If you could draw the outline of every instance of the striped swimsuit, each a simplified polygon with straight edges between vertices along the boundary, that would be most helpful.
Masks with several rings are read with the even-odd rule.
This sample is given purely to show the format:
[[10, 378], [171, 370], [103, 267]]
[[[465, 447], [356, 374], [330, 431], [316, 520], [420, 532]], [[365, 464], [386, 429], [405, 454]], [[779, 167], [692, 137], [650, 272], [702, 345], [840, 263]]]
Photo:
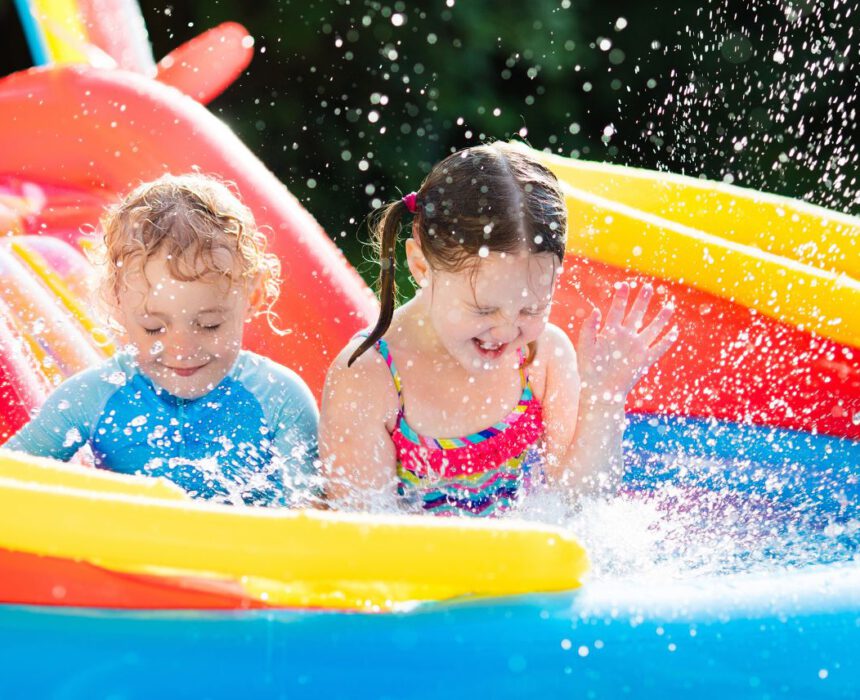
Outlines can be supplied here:
[[533, 472], [539, 471], [542, 460], [538, 448], [544, 432], [541, 404], [533, 395], [523, 357], [520, 351], [520, 372], [522, 393], [518, 403], [505, 419], [479, 432], [459, 438], [438, 439], [420, 435], [410, 427], [406, 419], [401, 380], [386, 342], [380, 339], [375, 346], [390, 368], [400, 404], [396, 424], [391, 436], [396, 448], [397, 461], [398, 493], [413, 507], [438, 515], [488, 516], [501, 514], [512, 509], [529, 485]]

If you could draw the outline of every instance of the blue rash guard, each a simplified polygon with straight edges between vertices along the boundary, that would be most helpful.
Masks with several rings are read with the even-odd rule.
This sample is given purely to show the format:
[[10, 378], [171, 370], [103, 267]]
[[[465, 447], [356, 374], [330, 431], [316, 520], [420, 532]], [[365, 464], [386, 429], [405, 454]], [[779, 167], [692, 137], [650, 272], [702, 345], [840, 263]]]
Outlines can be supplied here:
[[4, 444], [8, 449], [69, 461], [83, 445], [90, 445], [97, 467], [116, 472], [166, 477], [196, 497], [227, 503], [299, 506], [319, 492], [316, 473], [318, 411], [313, 396], [304, 382], [291, 370], [253, 353], [242, 350], [227, 376], [209, 393], [195, 400], [175, 397], [141, 373], [132, 355], [121, 353], [97, 367], [83, 371], [67, 380], [50, 395], [38, 415]]

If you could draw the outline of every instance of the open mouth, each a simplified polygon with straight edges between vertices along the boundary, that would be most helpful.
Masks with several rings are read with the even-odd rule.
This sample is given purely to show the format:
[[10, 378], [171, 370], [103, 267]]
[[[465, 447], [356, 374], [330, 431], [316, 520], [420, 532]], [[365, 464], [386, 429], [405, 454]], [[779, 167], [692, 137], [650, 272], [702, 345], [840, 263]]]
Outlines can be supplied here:
[[488, 360], [497, 359], [503, 355], [508, 345], [507, 343], [489, 343], [473, 337], [473, 343], [479, 355], [483, 358]]

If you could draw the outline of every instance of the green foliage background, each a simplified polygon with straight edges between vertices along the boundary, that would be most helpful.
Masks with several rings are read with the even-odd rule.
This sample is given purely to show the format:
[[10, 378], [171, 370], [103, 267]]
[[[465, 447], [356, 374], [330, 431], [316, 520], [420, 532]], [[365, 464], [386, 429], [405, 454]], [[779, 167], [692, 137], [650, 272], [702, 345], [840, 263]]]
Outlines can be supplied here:
[[[311, 211], [367, 278], [374, 276], [363, 222], [374, 206], [417, 188], [431, 164], [453, 149], [487, 140], [521, 137], [534, 146], [570, 156], [686, 173], [806, 199], [843, 211], [858, 213], [858, 81], [852, 0], [818, 3], [806, 0], [706, 0], [699, 3], [575, 0], [530, 0], [526, 3], [502, 3], [497, 0], [430, 0], [383, 2], [368, 0], [190, 0], [167, 3], [140, 0], [156, 58], [223, 20], [240, 21], [255, 38], [256, 54], [250, 68], [211, 107]], [[25, 66], [23, 38], [8, 0], [0, 8], [3, 29], [0, 70], [4, 74]]]

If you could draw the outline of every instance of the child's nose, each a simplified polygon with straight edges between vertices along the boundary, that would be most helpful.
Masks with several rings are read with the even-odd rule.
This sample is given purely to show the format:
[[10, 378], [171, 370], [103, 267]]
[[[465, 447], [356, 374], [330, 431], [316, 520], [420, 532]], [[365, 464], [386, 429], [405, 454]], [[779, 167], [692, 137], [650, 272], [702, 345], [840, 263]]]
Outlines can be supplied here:
[[496, 326], [492, 329], [491, 334], [493, 341], [497, 343], [507, 343], [516, 339], [520, 334], [518, 326], [510, 322], [506, 321]]
[[196, 353], [199, 347], [199, 340], [193, 331], [185, 330], [178, 330], [173, 333], [169, 339], [169, 344], [166, 343], [168, 350], [179, 359], [193, 357]]

